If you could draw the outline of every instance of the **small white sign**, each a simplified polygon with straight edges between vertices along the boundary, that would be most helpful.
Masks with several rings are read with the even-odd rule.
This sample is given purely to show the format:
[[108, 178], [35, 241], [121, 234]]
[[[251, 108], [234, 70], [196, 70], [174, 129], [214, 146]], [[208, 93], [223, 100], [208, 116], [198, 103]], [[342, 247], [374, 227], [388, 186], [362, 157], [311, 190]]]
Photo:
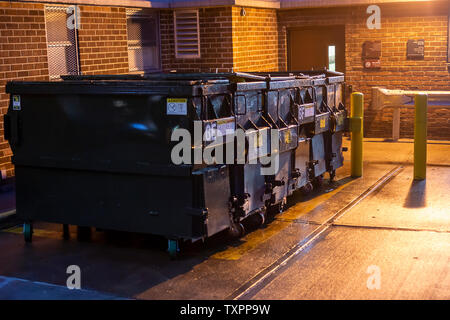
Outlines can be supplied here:
[[314, 116], [314, 105], [309, 106], [305, 107], [305, 117], [309, 117]]
[[226, 119], [224, 120], [218, 120], [217, 123], [217, 130], [220, 135], [225, 136], [228, 134], [234, 134], [236, 129], [234, 119], [230, 120]]
[[168, 98], [167, 101], [167, 115], [187, 115], [187, 99], [183, 98]]
[[209, 123], [206, 123], [205, 125], [204, 140], [207, 142], [215, 141], [217, 137], [217, 122], [213, 122]]

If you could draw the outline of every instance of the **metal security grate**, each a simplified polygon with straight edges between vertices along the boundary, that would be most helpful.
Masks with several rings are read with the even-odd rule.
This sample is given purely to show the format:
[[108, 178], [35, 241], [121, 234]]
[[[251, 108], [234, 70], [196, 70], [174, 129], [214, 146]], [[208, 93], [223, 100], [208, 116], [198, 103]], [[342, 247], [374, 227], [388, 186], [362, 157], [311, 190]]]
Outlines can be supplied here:
[[76, 29], [74, 25], [72, 28], [70, 22], [74, 19], [73, 15], [76, 14], [76, 10], [67, 6], [45, 6], [45, 15], [47, 35], [48, 66], [50, 79], [54, 80], [59, 79], [61, 75], [75, 75], [79, 74], [79, 68], [76, 36]]
[[174, 21], [176, 58], [200, 58], [200, 45], [199, 22], [199, 14], [198, 10], [175, 10], [174, 13]]
[[152, 71], [160, 69], [159, 31], [158, 16], [157, 12], [141, 9], [127, 9], [127, 33], [128, 45], [129, 67], [130, 72], [139, 71]]

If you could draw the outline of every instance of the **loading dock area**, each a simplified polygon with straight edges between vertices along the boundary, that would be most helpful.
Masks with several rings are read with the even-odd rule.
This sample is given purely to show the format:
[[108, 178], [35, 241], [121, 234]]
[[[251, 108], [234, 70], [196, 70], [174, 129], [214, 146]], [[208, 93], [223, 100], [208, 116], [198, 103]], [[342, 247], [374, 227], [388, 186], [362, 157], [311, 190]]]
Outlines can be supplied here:
[[[204, 243], [198, 242], [185, 247], [179, 259], [171, 261], [165, 251], [166, 243], [164, 238], [127, 233], [93, 231], [91, 239], [77, 239], [76, 229], [72, 227], [70, 240], [63, 240], [61, 226], [41, 223], [36, 225], [33, 243], [24, 243], [21, 227], [4, 228], [0, 234], [0, 298], [7, 299], [271, 299], [450, 299], [450, 223], [448, 194], [450, 187], [450, 143], [443, 141], [428, 141], [428, 173], [426, 181], [414, 182], [412, 173], [413, 143], [409, 140], [400, 140], [396, 143], [375, 139], [366, 139], [364, 143], [364, 177], [356, 179], [350, 178], [350, 164], [347, 155], [343, 168], [337, 169], [336, 182], [332, 184], [325, 183], [322, 188], [306, 196], [295, 194], [286, 211], [273, 217], [264, 227], [251, 230], [242, 239], [230, 241], [225, 234], [220, 233]], [[67, 267], [75, 264], [81, 269], [81, 290], [67, 290]], [[344, 138], [344, 146], [351, 142]]]
[[[450, 299], [450, 0], [83, 0], [0, 0], [0, 300], [56, 299], [99, 300], [147, 300], [145, 313], [163, 300], [194, 300], [251, 301], [255, 305], [277, 300], [356, 299]], [[302, 316], [305, 310], [296, 304], [294, 314]]]

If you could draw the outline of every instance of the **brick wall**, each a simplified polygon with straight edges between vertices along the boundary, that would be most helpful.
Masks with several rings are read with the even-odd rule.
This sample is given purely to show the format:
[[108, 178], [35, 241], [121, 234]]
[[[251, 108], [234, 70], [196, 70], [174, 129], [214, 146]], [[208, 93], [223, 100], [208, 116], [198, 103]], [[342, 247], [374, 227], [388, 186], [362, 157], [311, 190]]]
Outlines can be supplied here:
[[162, 67], [164, 71], [176, 70], [180, 72], [216, 72], [214, 71], [225, 72], [230, 71], [233, 67], [232, 30], [232, 20], [231, 7], [220, 7], [216, 8], [203, 8], [199, 9], [200, 38], [200, 58], [188, 59], [179, 59], [175, 58], [174, 24], [172, 10], [161, 10], [160, 15], [161, 45], [161, 53]]
[[241, 7], [220, 7], [216, 8], [200, 8], [199, 13], [201, 58], [191, 59], [175, 59], [175, 46], [172, 10], [164, 10], [160, 12], [162, 66], [164, 71], [173, 70], [191, 72], [227, 72], [232, 70], [239, 71], [271, 71], [278, 70], [278, 39], [276, 10], [270, 9], [245, 8], [246, 15], [241, 17]]
[[[376, 86], [394, 89], [450, 90], [450, 73], [447, 66], [447, 51], [448, 5], [447, 1], [434, 4], [420, 3], [396, 5], [380, 5], [381, 11], [381, 30], [368, 30], [366, 26], [366, 7], [339, 8], [323, 10], [313, 9], [291, 11], [279, 11], [278, 15], [279, 27], [280, 69], [285, 70], [287, 65], [286, 40], [287, 29], [295, 27], [326, 25], [345, 25], [346, 57], [346, 82], [352, 85], [354, 91], [362, 91], [365, 95], [365, 136], [370, 137], [392, 137], [392, 109], [388, 108], [377, 112], [369, 108], [371, 100], [371, 87]], [[429, 139], [450, 139], [450, 108], [431, 108], [428, 115], [429, 122], [428, 129]], [[381, 70], [364, 70], [361, 57], [363, 42], [369, 40], [381, 40], [382, 44], [381, 66]], [[406, 44], [408, 39], [425, 39], [425, 58], [421, 60], [406, 60]], [[414, 110], [404, 108], [401, 112], [401, 138], [413, 138], [413, 124]]]
[[235, 71], [274, 71], [278, 70], [278, 27], [276, 10], [272, 9], [245, 8], [245, 16], [241, 15], [241, 7], [232, 7], [232, 25], [233, 47], [233, 65]]
[[[372, 85], [396, 89], [450, 90], [450, 75], [447, 65], [447, 51], [448, 3], [444, 1], [439, 3], [421, 3], [394, 5], [381, 5], [382, 30], [367, 30], [365, 7], [346, 7], [322, 9], [284, 10], [245, 8], [246, 15], [241, 17], [241, 7], [199, 8], [200, 22], [201, 59], [176, 59], [173, 29], [173, 10], [160, 11], [161, 45], [161, 60], [164, 71], [174, 70], [195, 72], [258, 71], [287, 70], [287, 31], [292, 27], [331, 25], [345, 25], [346, 57], [346, 80], [354, 89], [365, 93], [365, 129], [367, 137], [391, 137], [392, 108], [377, 112], [369, 108]], [[43, 4], [20, 3], [0, 0], [0, 113], [5, 114], [9, 100], [4, 90], [6, 82], [12, 80], [48, 80], [48, 68]], [[81, 71], [85, 74], [113, 74], [128, 73], [128, 58], [126, 28], [126, 13], [124, 8], [92, 6], [81, 6], [81, 28], [78, 36]], [[429, 138], [450, 140], [450, 109], [434, 108], [429, 110]], [[367, 40], [382, 40], [382, 69], [365, 71], [361, 62], [362, 43]], [[425, 39], [425, 60], [415, 61], [406, 59], [406, 43], [407, 39]], [[0, 169], [6, 169], [9, 176], [13, 174], [13, 167], [10, 162], [11, 151], [3, 138], [3, 125], [0, 120]], [[402, 109], [401, 137], [413, 137], [413, 109]]]
[[14, 172], [13, 166], [10, 161], [12, 153], [7, 142], [3, 137], [4, 133], [3, 126], [3, 115], [7, 110], [9, 102], [9, 96], [5, 92], [5, 86], [6, 82], [14, 80], [48, 80], [48, 72], [45, 25], [43, 4], [35, 4], [8, 2], [0, 1], [0, 111], [1, 115], [0, 126], [0, 169], [6, 170], [8, 176], [12, 176]]
[[80, 6], [81, 17], [80, 22], [81, 27], [78, 33], [79, 52], [81, 72], [84, 74], [119, 74], [128, 73], [129, 69], [128, 63], [127, 30], [126, 13], [125, 8], [104, 7], [94, 6]]

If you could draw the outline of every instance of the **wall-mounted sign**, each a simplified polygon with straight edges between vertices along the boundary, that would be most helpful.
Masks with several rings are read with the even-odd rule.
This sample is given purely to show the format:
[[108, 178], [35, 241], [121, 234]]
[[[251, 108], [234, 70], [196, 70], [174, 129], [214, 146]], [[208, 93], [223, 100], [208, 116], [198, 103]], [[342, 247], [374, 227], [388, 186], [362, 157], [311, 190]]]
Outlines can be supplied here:
[[408, 40], [407, 45], [407, 58], [410, 59], [423, 59], [424, 57], [424, 41], [423, 39], [421, 40]]
[[363, 44], [363, 48], [362, 57], [364, 65], [364, 68], [368, 69], [379, 68], [381, 67], [381, 41], [365, 41]]
[[380, 59], [366, 59], [364, 62], [364, 68], [368, 69], [372, 69], [381, 68], [381, 64]]

